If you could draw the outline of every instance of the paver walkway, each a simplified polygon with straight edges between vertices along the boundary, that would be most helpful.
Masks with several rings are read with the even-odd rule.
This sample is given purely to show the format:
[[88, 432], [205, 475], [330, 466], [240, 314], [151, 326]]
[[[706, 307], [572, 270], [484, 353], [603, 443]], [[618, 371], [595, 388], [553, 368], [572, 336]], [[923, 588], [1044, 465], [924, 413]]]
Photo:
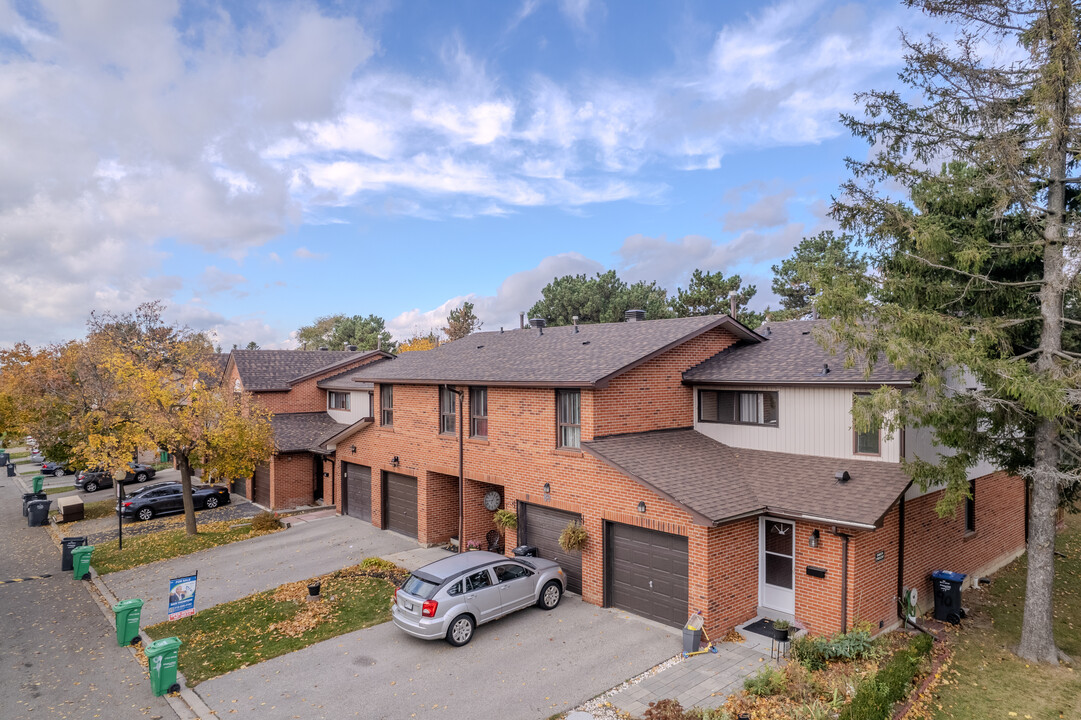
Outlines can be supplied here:
[[0, 717], [12, 720], [39, 720], [67, 718], [104, 718], [124, 720], [177, 717], [166, 701], [152, 696], [149, 678], [128, 649], [116, 646], [114, 628], [106, 619], [83, 582], [60, 570], [60, 553], [44, 527], [29, 528], [21, 513], [21, 488], [10, 478], [0, 479], [0, 580], [49, 575], [43, 578], [0, 584]]
[[104, 583], [119, 598], [142, 598], [146, 603], [142, 610], [143, 625], [147, 626], [166, 620], [169, 578], [199, 573], [196, 600], [196, 611], [289, 583], [303, 580], [356, 564], [367, 557], [388, 555], [417, 547], [415, 540], [376, 528], [368, 523], [346, 516], [335, 516], [317, 521], [301, 523], [284, 531], [102, 576]]

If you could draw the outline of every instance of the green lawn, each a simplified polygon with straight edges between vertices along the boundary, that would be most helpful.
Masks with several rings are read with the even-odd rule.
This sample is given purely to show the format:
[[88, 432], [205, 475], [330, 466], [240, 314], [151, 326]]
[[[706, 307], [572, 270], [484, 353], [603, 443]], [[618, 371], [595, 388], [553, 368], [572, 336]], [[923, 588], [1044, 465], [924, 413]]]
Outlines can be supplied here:
[[168, 559], [278, 531], [255, 531], [249, 523], [237, 527], [234, 520], [199, 524], [198, 535], [188, 536], [183, 527], [125, 538], [123, 551], [119, 550], [117, 540], [96, 545], [91, 558], [91, 564], [99, 574], [103, 575], [161, 560]]
[[351, 631], [386, 622], [395, 585], [386, 579], [370, 576], [358, 566], [322, 576], [322, 601], [311, 603], [306, 601], [306, 582], [294, 583], [206, 609], [191, 617], [152, 626], [145, 630], [152, 639], [177, 635], [183, 642], [179, 656], [179, 666], [190, 686], [233, 670], [267, 660]]
[[[1025, 588], [1026, 558], [1022, 557], [995, 575], [989, 590], [966, 592], [964, 601], [973, 611], [972, 618], [958, 634], [951, 668], [943, 677], [948, 683], [939, 686], [932, 708], [938, 720], [985, 718], [1056, 720], [1063, 718], [1081, 718], [1081, 669], [1026, 664], [1009, 651], [1019, 642]], [[1081, 659], [1081, 516], [1067, 516], [1066, 528], [1058, 537], [1057, 550], [1067, 556], [1056, 558], [1055, 615], [1055, 635], [1060, 648], [1075, 659]]]
[[[48, 495], [63, 493], [68, 492], [75, 490], [75, 488], [72, 484], [71, 486], [54, 487], [46, 488], [45, 487], [44, 492]], [[85, 503], [84, 506], [85, 509]]]

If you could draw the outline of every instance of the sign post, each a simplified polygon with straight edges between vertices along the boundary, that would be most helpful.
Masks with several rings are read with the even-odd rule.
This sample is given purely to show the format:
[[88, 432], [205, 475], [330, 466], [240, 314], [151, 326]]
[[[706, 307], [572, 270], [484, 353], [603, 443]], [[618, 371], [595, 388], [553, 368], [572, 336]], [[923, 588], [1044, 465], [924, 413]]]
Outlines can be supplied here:
[[172, 621], [181, 618], [190, 616], [195, 614], [194, 606], [197, 581], [197, 572], [193, 575], [171, 579], [168, 600], [168, 620]]

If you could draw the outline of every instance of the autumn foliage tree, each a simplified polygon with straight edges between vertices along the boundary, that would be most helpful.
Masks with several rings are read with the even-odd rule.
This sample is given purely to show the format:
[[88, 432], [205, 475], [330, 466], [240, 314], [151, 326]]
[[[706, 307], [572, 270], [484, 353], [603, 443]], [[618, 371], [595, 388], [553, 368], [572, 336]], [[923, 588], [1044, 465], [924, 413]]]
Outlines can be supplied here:
[[439, 335], [433, 330], [426, 334], [422, 334], [418, 331], [408, 338], [399, 343], [398, 348], [398, 353], [427, 351], [439, 346], [441, 342]]
[[449, 341], [454, 341], [465, 337], [480, 330], [483, 324], [474, 312], [474, 303], [466, 301], [463, 305], [450, 311], [447, 320], [447, 326], [442, 329]]

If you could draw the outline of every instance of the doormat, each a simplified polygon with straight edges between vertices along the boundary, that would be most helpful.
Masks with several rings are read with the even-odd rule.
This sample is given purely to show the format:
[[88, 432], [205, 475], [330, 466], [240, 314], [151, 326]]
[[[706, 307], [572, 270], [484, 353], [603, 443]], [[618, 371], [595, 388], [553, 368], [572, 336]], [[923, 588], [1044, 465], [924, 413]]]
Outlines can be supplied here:
[[771, 639], [775, 637], [775, 632], [773, 626], [773, 620], [767, 618], [763, 618], [753, 623], [747, 625], [740, 629], [744, 631], [751, 632]]

